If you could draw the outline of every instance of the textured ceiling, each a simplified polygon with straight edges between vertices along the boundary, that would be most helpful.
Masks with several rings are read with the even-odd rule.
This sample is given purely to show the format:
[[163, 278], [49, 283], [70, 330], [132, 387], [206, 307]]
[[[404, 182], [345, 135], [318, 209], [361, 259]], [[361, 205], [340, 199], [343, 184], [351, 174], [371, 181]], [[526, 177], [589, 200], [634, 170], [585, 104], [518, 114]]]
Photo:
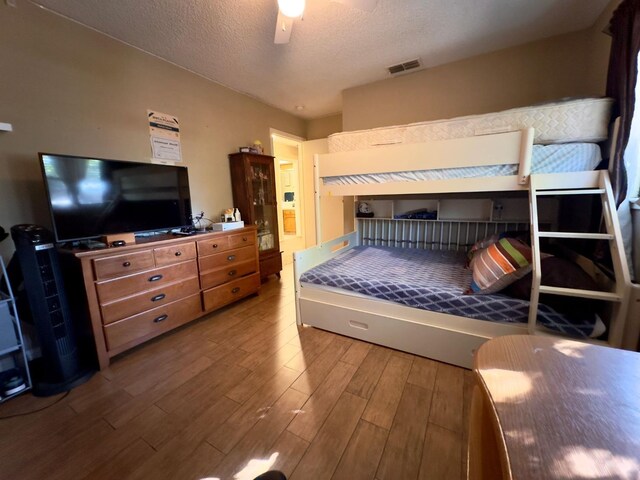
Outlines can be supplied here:
[[[277, 0], [36, 0], [40, 5], [231, 88], [304, 118], [316, 118], [341, 111], [341, 90], [387, 78], [386, 66], [419, 57], [426, 68], [590, 26], [610, 0], [379, 0], [374, 12], [365, 12], [328, 0], [308, 0], [303, 20], [295, 20], [289, 44], [277, 45], [273, 43], [277, 10]], [[295, 111], [295, 105], [304, 105], [304, 111]]]

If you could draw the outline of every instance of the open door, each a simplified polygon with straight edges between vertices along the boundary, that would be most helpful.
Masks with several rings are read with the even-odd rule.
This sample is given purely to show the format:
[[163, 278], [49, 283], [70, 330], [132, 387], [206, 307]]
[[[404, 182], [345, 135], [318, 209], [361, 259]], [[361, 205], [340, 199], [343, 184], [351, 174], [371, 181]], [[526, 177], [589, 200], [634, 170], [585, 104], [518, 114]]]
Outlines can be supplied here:
[[293, 260], [293, 252], [305, 248], [305, 241], [304, 220], [306, 213], [303, 203], [302, 168], [301, 170], [302, 156], [301, 151], [302, 139], [285, 133], [272, 131], [271, 137], [272, 143], [272, 151], [275, 158], [276, 187], [278, 202], [278, 217], [280, 245], [282, 252], [283, 265], [291, 264]]

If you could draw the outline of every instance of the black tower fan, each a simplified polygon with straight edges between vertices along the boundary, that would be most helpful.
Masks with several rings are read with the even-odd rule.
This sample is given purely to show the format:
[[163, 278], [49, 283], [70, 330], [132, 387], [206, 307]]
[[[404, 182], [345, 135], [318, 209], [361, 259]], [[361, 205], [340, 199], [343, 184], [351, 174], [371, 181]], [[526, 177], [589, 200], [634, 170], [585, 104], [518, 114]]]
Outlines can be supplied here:
[[89, 379], [93, 373], [82, 368], [78, 348], [75, 329], [66, 295], [58, 253], [54, 245], [52, 233], [38, 225], [16, 225], [11, 228], [11, 235], [15, 243], [16, 253], [23, 279], [26, 295], [42, 352], [42, 358], [35, 361], [32, 366], [34, 383], [33, 394], [40, 396], [53, 395], [70, 389]]

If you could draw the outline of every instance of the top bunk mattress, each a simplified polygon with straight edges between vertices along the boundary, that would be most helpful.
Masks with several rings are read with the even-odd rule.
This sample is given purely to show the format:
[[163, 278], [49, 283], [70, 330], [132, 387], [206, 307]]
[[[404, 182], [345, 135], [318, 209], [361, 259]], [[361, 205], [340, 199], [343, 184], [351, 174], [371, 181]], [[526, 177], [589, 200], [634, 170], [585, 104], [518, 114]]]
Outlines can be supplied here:
[[328, 145], [329, 153], [368, 149], [378, 146], [408, 143], [419, 143], [436, 140], [443, 140], [510, 131], [533, 127], [535, 131], [534, 144], [546, 144], [579, 142], [594, 143], [606, 140], [613, 99], [607, 98], [588, 98], [513, 109], [495, 113], [460, 117], [451, 119], [422, 122], [399, 126], [384, 127], [365, 130], [338, 133], [328, 136]]
[[[334, 258], [303, 273], [300, 279], [302, 288], [306, 283], [341, 289], [409, 306], [415, 308], [502, 323], [519, 323], [526, 324], [528, 320], [529, 302], [502, 294], [478, 295], [465, 295], [472, 281], [472, 272], [466, 266], [466, 253], [457, 251], [363, 246], [357, 246], [339, 254]], [[538, 310], [538, 322], [548, 329], [575, 337], [585, 338], [592, 335], [596, 326], [595, 318], [578, 322], [568, 320], [565, 316], [542, 303]]]
[[[517, 175], [518, 171], [518, 165], [498, 165], [482, 166], [395, 172], [387, 173], [351, 175], [344, 176], [324, 177], [323, 181], [325, 185], [348, 185], [396, 182], [425, 181], [465, 178], [491, 177]], [[600, 148], [597, 144], [589, 143], [572, 143], [570, 144], [546, 145], [534, 145], [532, 149], [531, 162], [531, 174], [578, 172], [595, 170], [602, 160]]]

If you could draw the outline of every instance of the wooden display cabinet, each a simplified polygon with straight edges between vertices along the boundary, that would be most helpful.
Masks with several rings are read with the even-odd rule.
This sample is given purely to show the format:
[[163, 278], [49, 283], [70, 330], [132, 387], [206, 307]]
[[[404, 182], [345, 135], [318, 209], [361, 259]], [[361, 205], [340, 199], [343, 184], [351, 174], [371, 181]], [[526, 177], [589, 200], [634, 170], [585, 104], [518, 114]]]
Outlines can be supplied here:
[[234, 153], [229, 155], [234, 206], [238, 208], [246, 225], [255, 225], [258, 230], [258, 240], [260, 275], [263, 279], [275, 273], [280, 279], [282, 263], [279, 241], [278, 216], [274, 161], [273, 156], [250, 153]]

